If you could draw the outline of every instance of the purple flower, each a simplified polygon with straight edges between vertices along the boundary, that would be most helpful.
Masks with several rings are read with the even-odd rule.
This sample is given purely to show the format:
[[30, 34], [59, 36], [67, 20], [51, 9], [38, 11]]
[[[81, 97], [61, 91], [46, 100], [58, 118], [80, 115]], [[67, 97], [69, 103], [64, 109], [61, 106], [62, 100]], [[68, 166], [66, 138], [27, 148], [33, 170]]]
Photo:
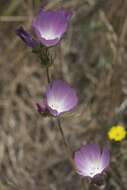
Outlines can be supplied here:
[[48, 113], [54, 116], [58, 116], [63, 113], [65, 112], [72, 111], [77, 104], [78, 100], [75, 90], [66, 82], [61, 80], [55, 80], [48, 86], [44, 100], [41, 104], [37, 104], [38, 110], [41, 113]]
[[62, 8], [60, 9], [55, 11], [49, 10], [48, 11], [42, 10], [38, 13], [37, 17], [33, 20], [33, 27], [36, 35], [38, 39], [43, 45], [47, 46], [47, 47], [56, 45], [60, 40], [63, 35], [66, 31], [69, 23], [70, 18], [72, 15], [72, 13], [71, 12], [66, 10]]
[[87, 177], [93, 178], [100, 175], [101, 174], [106, 170], [109, 165], [110, 158], [109, 151], [108, 152], [107, 148], [103, 148], [102, 152], [100, 148], [98, 145], [94, 144], [88, 144], [90, 145], [85, 145], [81, 147], [78, 151], [75, 152], [74, 156], [74, 160], [77, 171], [78, 174], [82, 176]]
[[19, 27], [16, 31], [16, 33], [29, 47], [34, 48], [39, 44], [36, 40], [34, 40], [32, 36], [29, 32], [25, 31], [23, 27]]

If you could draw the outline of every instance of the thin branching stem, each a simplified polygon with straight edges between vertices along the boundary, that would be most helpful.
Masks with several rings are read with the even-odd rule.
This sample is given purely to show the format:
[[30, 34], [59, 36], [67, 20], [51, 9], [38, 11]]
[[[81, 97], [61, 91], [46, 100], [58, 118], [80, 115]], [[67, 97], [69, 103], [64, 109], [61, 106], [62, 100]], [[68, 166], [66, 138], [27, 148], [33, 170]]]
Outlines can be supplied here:
[[58, 126], [59, 130], [63, 140], [64, 144], [64, 145], [68, 151], [68, 148], [69, 150], [68, 146], [67, 142], [66, 142], [63, 130], [61, 124], [60, 118], [59, 117], [57, 118]]
[[46, 67], [46, 70], [47, 80], [49, 84], [51, 81], [49, 71], [49, 67]]
[[57, 117], [58, 128], [60, 132], [61, 136], [63, 140], [64, 145], [67, 156], [71, 163], [74, 170], [75, 170], [75, 167], [74, 162], [72, 158], [72, 152], [65, 138], [65, 137], [62, 127], [60, 117]]

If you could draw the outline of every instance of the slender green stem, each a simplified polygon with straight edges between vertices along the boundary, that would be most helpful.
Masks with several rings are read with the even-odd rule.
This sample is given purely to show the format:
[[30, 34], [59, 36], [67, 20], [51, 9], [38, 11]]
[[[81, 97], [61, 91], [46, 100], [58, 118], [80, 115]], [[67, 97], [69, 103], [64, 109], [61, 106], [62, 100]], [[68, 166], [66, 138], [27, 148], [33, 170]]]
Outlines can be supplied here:
[[61, 124], [60, 118], [57, 118], [58, 126], [59, 130], [63, 140], [65, 146], [67, 150], [69, 149], [68, 146], [67, 142], [66, 142], [63, 130]]
[[50, 77], [49, 71], [49, 67], [46, 67], [46, 70], [47, 80], [49, 84], [51, 82]]
[[67, 156], [71, 163], [73, 168], [74, 168], [75, 171], [75, 167], [74, 162], [72, 158], [72, 152], [65, 138], [65, 137], [62, 127], [61, 122], [59, 117], [57, 117], [58, 128], [62, 137], [65, 149]]

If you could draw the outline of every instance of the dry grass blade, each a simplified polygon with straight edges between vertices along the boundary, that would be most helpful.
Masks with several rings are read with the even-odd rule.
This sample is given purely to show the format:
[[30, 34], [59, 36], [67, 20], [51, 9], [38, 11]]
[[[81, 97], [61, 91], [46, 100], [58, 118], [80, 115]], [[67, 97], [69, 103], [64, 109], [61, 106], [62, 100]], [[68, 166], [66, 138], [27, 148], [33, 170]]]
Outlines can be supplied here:
[[26, 16], [0, 16], [0, 22], [23, 22], [29, 19], [28, 18], [27, 16]]

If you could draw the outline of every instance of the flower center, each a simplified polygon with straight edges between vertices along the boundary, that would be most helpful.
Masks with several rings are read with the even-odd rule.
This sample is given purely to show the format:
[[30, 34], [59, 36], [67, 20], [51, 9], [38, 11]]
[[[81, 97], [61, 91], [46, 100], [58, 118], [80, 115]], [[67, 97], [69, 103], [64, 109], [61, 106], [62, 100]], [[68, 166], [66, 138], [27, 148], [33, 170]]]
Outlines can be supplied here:
[[92, 177], [93, 177], [101, 172], [99, 166], [95, 165], [92, 165], [90, 168], [89, 172], [89, 176]]
[[41, 35], [44, 39], [49, 40], [53, 40], [57, 38], [56, 34], [51, 30], [49, 30], [41, 32]]
[[63, 106], [62, 102], [54, 101], [54, 102], [50, 104], [50, 107], [54, 110], [55, 110], [59, 113], [63, 111]]

